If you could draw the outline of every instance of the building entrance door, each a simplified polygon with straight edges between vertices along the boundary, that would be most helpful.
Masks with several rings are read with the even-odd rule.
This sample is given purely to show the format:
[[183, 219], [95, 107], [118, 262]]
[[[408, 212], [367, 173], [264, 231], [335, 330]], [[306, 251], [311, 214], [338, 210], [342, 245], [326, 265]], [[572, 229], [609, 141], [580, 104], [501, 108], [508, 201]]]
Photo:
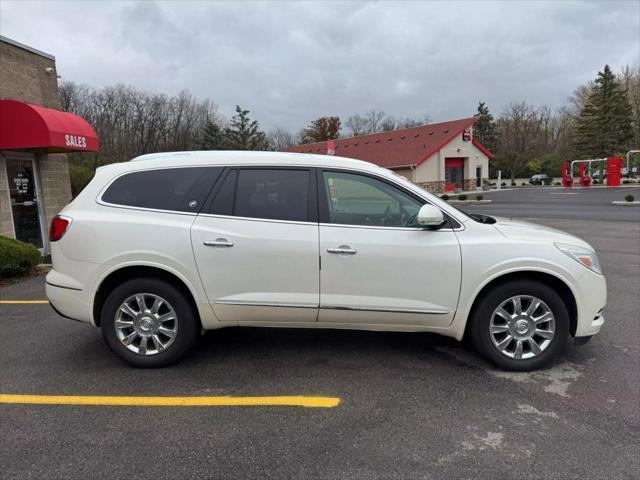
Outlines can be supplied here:
[[464, 158], [445, 158], [445, 191], [452, 191], [458, 188], [463, 188], [464, 184], [463, 175]]
[[38, 206], [34, 162], [34, 158], [6, 158], [6, 166], [14, 228], [16, 239], [33, 245], [40, 249], [44, 248]]

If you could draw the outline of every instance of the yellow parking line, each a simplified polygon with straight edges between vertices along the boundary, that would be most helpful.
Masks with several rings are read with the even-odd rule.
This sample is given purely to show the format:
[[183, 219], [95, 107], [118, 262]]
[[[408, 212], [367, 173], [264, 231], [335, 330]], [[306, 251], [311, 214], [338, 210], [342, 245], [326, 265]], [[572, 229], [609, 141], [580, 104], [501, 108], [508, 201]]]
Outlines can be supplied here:
[[38, 395], [0, 394], [0, 404], [30, 404], [53, 405], [80, 405], [103, 406], [154, 406], [177, 407], [206, 407], [229, 406], [294, 406], [316, 408], [332, 408], [338, 406], [340, 399], [336, 397], [296, 396], [266, 396], [244, 397], [219, 396], [209, 397], [148, 397], [126, 396], [72, 396]]
[[0, 304], [47, 304], [50, 302], [47, 300], [0, 300]]

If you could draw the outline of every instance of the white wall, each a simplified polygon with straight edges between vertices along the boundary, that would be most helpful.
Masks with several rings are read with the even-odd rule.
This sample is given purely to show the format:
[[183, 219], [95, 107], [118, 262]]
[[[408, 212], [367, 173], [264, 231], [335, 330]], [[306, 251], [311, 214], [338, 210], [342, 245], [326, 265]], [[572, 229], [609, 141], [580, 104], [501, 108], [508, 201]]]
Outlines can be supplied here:
[[440, 181], [445, 181], [445, 168], [444, 166], [446, 157], [461, 157], [465, 159], [464, 179], [476, 179], [476, 167], [481, 165], [483, 178], [487, 178], [489, 173], [489, 159], [483, 152], [473, 145], [472, 141], [463, 141], [461, 133], [457, 138], [453, 140], [442, 149], [430, 157], [416, 168], [415, 173], [415, 182], [418, 183]]

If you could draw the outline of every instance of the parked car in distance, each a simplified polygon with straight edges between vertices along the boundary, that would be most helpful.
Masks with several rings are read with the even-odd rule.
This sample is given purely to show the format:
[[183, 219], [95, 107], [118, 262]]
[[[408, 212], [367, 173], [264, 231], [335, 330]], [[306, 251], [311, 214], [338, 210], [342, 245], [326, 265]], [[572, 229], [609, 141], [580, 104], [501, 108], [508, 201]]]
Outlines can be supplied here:
[[592, 179], [595, 180], [602, 181], [607, 179], [607, 171], [605, 168], [604, 173], [602, 175], [600, 170], [596, 170], [591, 176]]
[[46, 291], [52, 307], [63, 316], [100, 327], [107, 345], [128, 363], [143, 367], [160, 367], [177, 361], [194, 343], [201, 331], [231, 326], [322, 328], [433, 332], [459, 339], [469, 337], [479, 352], [496, 365], [509, 370], [532, 370], [544, 365], [560, 353], [571, 336], [583, 342], [601, 329], [607, 292], [595, 249], [581, 239], [557, 230], [525, 222], [464, 213], [390, 171], [362, 161], [323, 155], [227, 151], [149, 154], [128, 162], [100, 167], [86, 188], [51, 222], [50, 239], [53, 267], [46, 277]]
[[551, 177], [546, 174], [538, 174], [534, 175], [530, 178], [529, 183], [533, 185], [550, 185], [554, 182], [553, 181], [552, 177]]

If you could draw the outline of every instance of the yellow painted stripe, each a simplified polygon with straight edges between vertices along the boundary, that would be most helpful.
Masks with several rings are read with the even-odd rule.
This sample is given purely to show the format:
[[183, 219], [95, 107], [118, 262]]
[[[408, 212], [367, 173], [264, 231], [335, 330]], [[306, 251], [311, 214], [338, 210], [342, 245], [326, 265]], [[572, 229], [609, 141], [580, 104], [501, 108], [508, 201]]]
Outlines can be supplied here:
[[31, 404], [54, 405], [82, 405], [105, 406], [154, 406], [177, 407], [204, 407], [227, 406], [295, 406], [315, 408], [334, 408], [340, 403], [340, 399], [336, 397], [296, 396], [267, 396], [245, 397], [218, 396], [212, 397], [148, 397], [126, 396], [72, 396], [38, 395], [0, 394], [0, 404]]
[[47, 300], [0, 300], [0, 304], [47, 304], [50, 302]]

